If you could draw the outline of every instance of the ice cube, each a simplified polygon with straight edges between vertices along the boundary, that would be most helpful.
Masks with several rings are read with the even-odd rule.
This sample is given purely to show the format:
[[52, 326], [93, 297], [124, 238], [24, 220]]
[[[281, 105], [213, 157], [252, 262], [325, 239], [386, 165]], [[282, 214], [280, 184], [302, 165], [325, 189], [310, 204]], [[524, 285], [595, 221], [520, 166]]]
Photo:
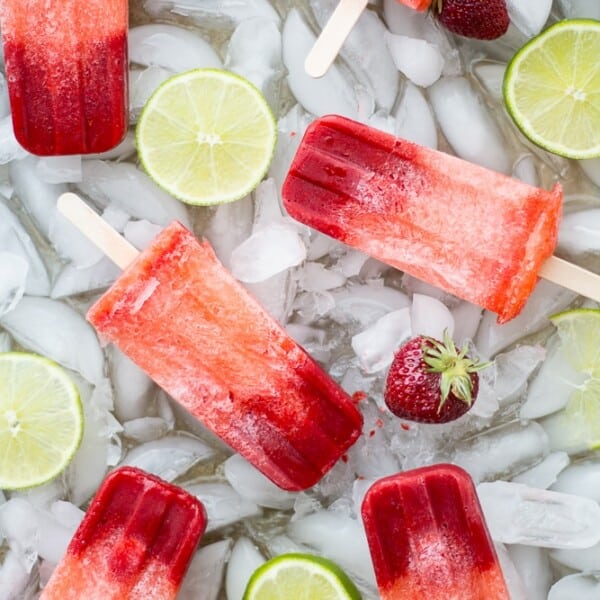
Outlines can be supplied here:
[[307, 111], [317, 116], [322, 116], [328, 114], [337, 114], [356, 119], [362, 114], [367, 119], [374, 110], [374, 98], [364, 92], [360, 97], [353, 83], [347, 80], [337, 65], [333, 65], [323, 77], [318, 79], [313, 78], [305, 72], [304, 63], [306, 57], [316, 41], [316, 36], [311, 30], [297, 9], [291, 9], [288, 14], [283, 29], [283, 55], [284, 63], [288, 71], [288, 84], [295, 98]]
[[558, 245], [561, 249], [571, 254], [577, 255], [588, 253], [600, 254], [600, 208], [593, 208], [565, 214], [560, 224]]
[[242, 496], [261, 506], [283, 510], [292, 509], [297, 494], [280, 489], [240, 455], [234, 454], [224, 462], [224, 474], [231, 486]]
[[284, 222], [272, 223], [256, 231], [246, 240], [233, 250], [231, 257], [231, 272], [240, 281], [252, 283], [262, 281], [276, 274], [301, 263], [306, 258], [306, 247], [295, 226]]
[[532, 37], [536, 35], [541, 31], [549, 17], [552, 6], [552, 0], [507, 0], [506, 4], [511, 22], [523, 33], [528, 37]]
[[352, 347], [357, 356], [362, 367], [367, 373], [374, 373], [383, 369], [390, 365], [393, 359], [394, 353], [402, 343], [409, 339], [412, 334], [410, 311], [407, 307], [388, 313], [380, 318], [372, 325], [354, 336], [351, 341]]
[[70, 369], [77, 371], [93, 384], [103, 379], [104, 357], [94, 330], [75, 309], [60, 301], [47, 298], [38, 298], [25, 296], [12, 311], [0, 317], [1, 324], [22, 346], [49, 358]]
[[178, 600], [217, 600], [220, 591], [225, 565], [229, 557], [231, 549], [231, 540], [225, 539], [202, 547], [195, 554], [187, 571], [180, 590], [177, 596]]
[[600, 20], [600, 4], [595, 0], [558, 0], [558, 3], [561, 8], [563, 13], [566, 18], [587, 18]]
[[371, 584], [375, 585], [375, 578], [364, 528], [359, 520], [331, 511], [322, 510], [291, 522], [288, 526], [288, 534], [295, 542], [308, 545], [335, 562], [350, 573]]
[[240, 537], [235, 543], [232, 549], [230, 558], [228, 562], [225, 583], [225, 588], [228, 600], [237, 600], [243, 597], [249, 580], [255, 570], [265, 563], [265, 558], [248, 537]]
[[172, 481], [184, 474], [192, 467], [200, 462], [208, 460], [214, 456], [214, 450], [201, 440], [191, 435], [180, 432], [174, 432], [160, 439], [139, 445], [130, 450], [120, 464], [136, 467], [155, 475], [167, 481]]
[[207, 532], [215, 530], [262, 514], [262, 509], [255, 503], [239, 495], [228, 483], [216, 482], [206, 482], [185, 486], [186, 490], [200, 499], [206, 509], [208, 519]]
[[597, 600], [600, 596], [600, 577], [592, 573], [579, 573], [566, 576], [558, 580], [550, 589], [547, 600]]
[[550, 568], [547, 551], [538, 547], [515, 544], [507, 546], [507, 550], [515, 567], [519, 573], [522, 581], [526, 588], [528, 600], [547, 600], [547, 596], [552, 580], [552, 574]]
[[[391, 109], [397, 97], [399, 79], [385, 36], [387, 30], [377, 14], [373, 11], [363, 11], [358, 20], [343, 44], [340, 53], [350, 70], [355, 76], [358, 82], [366, 88], [374, 96], [377, 106], [387, 110]], [[310, 5], [316, 18], [318, 25], [322, 28], [338, 4], [338, 0], [310, 0]]]
[[29, 266], [26, 260], [20, 256], [9, 252], [4, 252], [0, 251], [0, 316], [10, 311], [15, 308], [24, 294]]
[[574, 463], [561, 472], [558, 476], [556, 481], [551, 487], [552, 490], [566, 493], [575, 494], [584, 497], [590, 498], [600, 503], [600, 459], [596, 459], [590, 458], [590, 459]]
[[464, 159], [501, 173], [510, 173], [511, 161], [506, 149], [506, 140], [483, 102], [466, 77], [445, 77], [441, 78], [429, 88], [429, 94], [433, 109], [442, 130], [448, 141], [458, 156]]
[[520, 483], [543, 489], [548, 489], [555, 483], [560, 472], [567, 468], [570, 463], [570, 459], [567, 453], [559, 451], [551, 453], [536, 465], [512, 478], [512, 482]]
[[222, 62], [214, 49], [201, 35], [190, 29], [170, 24], [156, 23], [137, 26], [129, 29], [128, 44], [129, 60], [133, 63], [149, 66], [157, 66], [168, 70], [174, 73], [178, 73], [197, 68], [222, 68]]
[[471, 439], [457, 444], [451, 454], [451, 462], [460, 466], [469, 472], [475, 482], [488, 481], [507, 475], [514, 475], [537, 463], [549, 453], [548, 439], [542, 427], [537, 422], [532, 422], [527, 425], [512, 423], [487, 431]]
[[393, 115], [395, 118], [396, 126], [394, 131], [395, 135], [421, 145], [436, 149], [438, 144], [437, 129], [431, 107], [418, 87], [411, 82], [407, 82], [404, 87], [399, 103]]
[[81, 155], [72, 155], [70, 156], [51, 156], [40, 158], [37, 163], [36, 169], [41, 179], [46, 182], [54, 184], [72, 182], [80, 182], [82, 178], [82, 160]]
[[600, 541], [600, 506], [595, 501], [570, 494], [544, 490], [513, 482], [496, 481], [477, 485], [477, 491], [490, 533], [495, 540], [505, 543], [518, 543], [549, 548], [589, 548]]
[[385, 38], [396, 67], [401, 72], [417, 86], [428, 87], [438, 80], [442, 72], [444, 61], [438, 47], [423, 40], [406, 36], [392, 34], [387, 31]]
[[443, 340], [444, 334], [447, 330], [448, 335], [452, 338], [454, 331], [454, 319], [451, 312], [445, 304], [433, 297], [422, 294], [413, 294], [412, 305], [410, 310], [412, 327], [412, 335], [416, 336], [421, 335], [431, 337], [438, 340]]
[[250, 81], [262, 92], [273, 109], [277, 110], [279, 105], [281, 80], [285, 72], [282, 61], [282, 42], [281, 35], [278, 25], [273, 19], [259, 17], [241, 22], [236, 28], [229, 41], [225, 63], [226, 68], [244, 77]]

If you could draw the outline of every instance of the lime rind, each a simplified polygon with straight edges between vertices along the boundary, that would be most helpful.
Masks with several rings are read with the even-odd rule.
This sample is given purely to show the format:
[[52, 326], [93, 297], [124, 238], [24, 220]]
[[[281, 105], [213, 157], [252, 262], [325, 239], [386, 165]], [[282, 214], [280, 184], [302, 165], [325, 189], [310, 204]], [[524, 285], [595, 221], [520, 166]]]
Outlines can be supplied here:
[[83, 409], [77, 387], [60, 366], [49, 359], [38, 355], [18, 352], [0, 353], [0, 489], [12, 490], [25, 489], [41, 485], [53, 479], [61, 473], [71, 461], [81, 442], [83, 434]]
[[161, 84], [146, 103], [139, 118], [136, 133], [138, 153], [143, 168], [158, 185], [183, 202], [194, 205], [213, 205], [239, 200], [255, 189], [267, 173], [275, 152], [277, 133], [276, 119], [261, 91], [247, 79], [228, 71], [217, 69], [195, 69], [174, 76]]
[[361, 600], [361, 595], [353, 582], [340, 567], [330, 560], [314, 555], [298, 553], [288, 553], [273, 558], [262, 565], [252, 574], [244, 593], [243, 600], [275, 600], [281, 598], [302, 598], [306, 600]]
[[[596, 59], [600, 52], [600, 22], [592, 19], [568, 19], [556, 23], [528, 42], [517, 52], [508, 65], [504, 78], [503, 93], [507, 110], [520, 131], [533, 142], [546, 150], [568, 158], [585, 159], [600, 156], [600, 62]], [[582, 96], [582, 85], [586, 91]]]

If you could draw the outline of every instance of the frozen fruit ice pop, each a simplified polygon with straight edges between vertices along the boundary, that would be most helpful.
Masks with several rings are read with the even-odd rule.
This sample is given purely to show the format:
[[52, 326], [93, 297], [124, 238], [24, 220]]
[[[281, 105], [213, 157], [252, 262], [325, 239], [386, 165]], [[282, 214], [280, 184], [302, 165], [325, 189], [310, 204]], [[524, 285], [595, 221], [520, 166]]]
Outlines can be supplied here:
[[0, 20], [13, 125], [16, 138], [24, 148], [36, 155], [60, 155], [101, 152], [116, 146], [125, 135], [128, 123], [127, 110], [127, 50], [128, 0], [4, 0], [0, 5]]
[[98, 490], [65, 553], [40, 596], [40, 600], [170, 600], [175, 598], [194, 552], [206, 526], [204, 506], [196, 498], [180, 488], [136, 468], [121, 467], [108, 475]]
[[549, 192], [438, 151], [423, 147], [343, 117], [333, 115], [318, 119], [309, 126], [293, 161], [282, 190], [286, 210], [296, 219], [347, 244], [358, 248], [378, 259], [453, 294], [497, 313], [499, 322], [505, 322], [519, 313], [538, 280], [538, 269], [551, 256], [556, 244], [561, 213], [562, 191], [558, 184]]
[[488, 600], [509, 600], [509, 596], [493, 544], [488, 532], [471, 478], [462, 468], [448, 464], [439, 464], [404, 472], [378, 480], [369, 488], [362, 505], [362, 515], [380, 594], [383, 600]]
[[115, 344], [193, 415], [278, 485], [286, 490], [300, 490], [314, 485], [350, 447], [361, 433], [362, 417], [350, 398], [249, 294], [219, 262], [208, 242], [201, 243], [181, 224], [174, 222], [160, 233], [150, 246], [128, 267], [114, 285], [89, 309], [88, 318], [102, 336]]

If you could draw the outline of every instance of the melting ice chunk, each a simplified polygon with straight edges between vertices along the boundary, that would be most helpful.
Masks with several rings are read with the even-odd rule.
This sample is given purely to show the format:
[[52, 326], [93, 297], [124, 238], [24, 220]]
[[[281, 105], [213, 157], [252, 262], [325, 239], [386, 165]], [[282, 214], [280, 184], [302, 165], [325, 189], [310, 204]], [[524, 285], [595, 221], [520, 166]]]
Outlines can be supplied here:
[[540, 489], [513, 482], [496, 481], [477, 485], [477, 491], [490, 533], [495, 540], [505, 543], [519, 543], [550, 548], [584, 548], [592, 546], [600, 541], [600, 507], [596, 501], [574, 495]]

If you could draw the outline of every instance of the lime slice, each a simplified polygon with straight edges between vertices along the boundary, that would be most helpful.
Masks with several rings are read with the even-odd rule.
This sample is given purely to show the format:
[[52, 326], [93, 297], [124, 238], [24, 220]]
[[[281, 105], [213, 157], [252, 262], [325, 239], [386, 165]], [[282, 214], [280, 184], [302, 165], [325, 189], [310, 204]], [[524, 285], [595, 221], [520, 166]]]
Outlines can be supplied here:
[[69, 463], [80, 443], [83, 431], [83, 419], [82, 408], [77, 388], [61, 367], [46, 358], [26, 353], [0, 353], [0, 489], [22, 489], [42, 484], [58, 475]]
[[289, 600], [293, 599], [312, 600], [360, 600], [361, 596], [354, 584], [342, 570], [334, 563], [326, 559], [306, 554], [291, 553], [278, 556], [268, 561], [256, 570], [252, 576], [244, 593], [243, 600]]
[[251, 192], [265, 176], [273, 156], [277, 134], [275, 119], [267, 102], [259, 90], [248, 81], [228, 71], [212, 69], [198, 69], [179, 74], [165, 81], [148, 100], [139, 118], [136, 133], [138, 154], [143, 167], [154, 181], [173, 196], [187, 203], [197, 205], [213, 205], [237, 200]]
[[576, 371], [590, 374], [600, 378], [600, 309], [576, 309], [562, 312], [552, 316], [551, 321], [556, 326], [561, 342], [562, 353]]
[[580, 383], [572, 382], [572, 392], [564, 409], [545, 418], [541, 422], [549, 438], [551, 449], [561, 450], [574, 454], [600, 448], [600, 309], [575, 309], [556, 314], [550, 318], [557, 330], [559, 336], [561, 353], [576, 372], [586, 374]]
[[600, 156], [600, 42], [600, 21], [583, 19], [562, 20], [547, 29], [522, 47], [509, 63], [504, 80], [504, 97], [508, 111], [518, 127], [533, 142], [549, 151], [568, 158], [584, 159]]

